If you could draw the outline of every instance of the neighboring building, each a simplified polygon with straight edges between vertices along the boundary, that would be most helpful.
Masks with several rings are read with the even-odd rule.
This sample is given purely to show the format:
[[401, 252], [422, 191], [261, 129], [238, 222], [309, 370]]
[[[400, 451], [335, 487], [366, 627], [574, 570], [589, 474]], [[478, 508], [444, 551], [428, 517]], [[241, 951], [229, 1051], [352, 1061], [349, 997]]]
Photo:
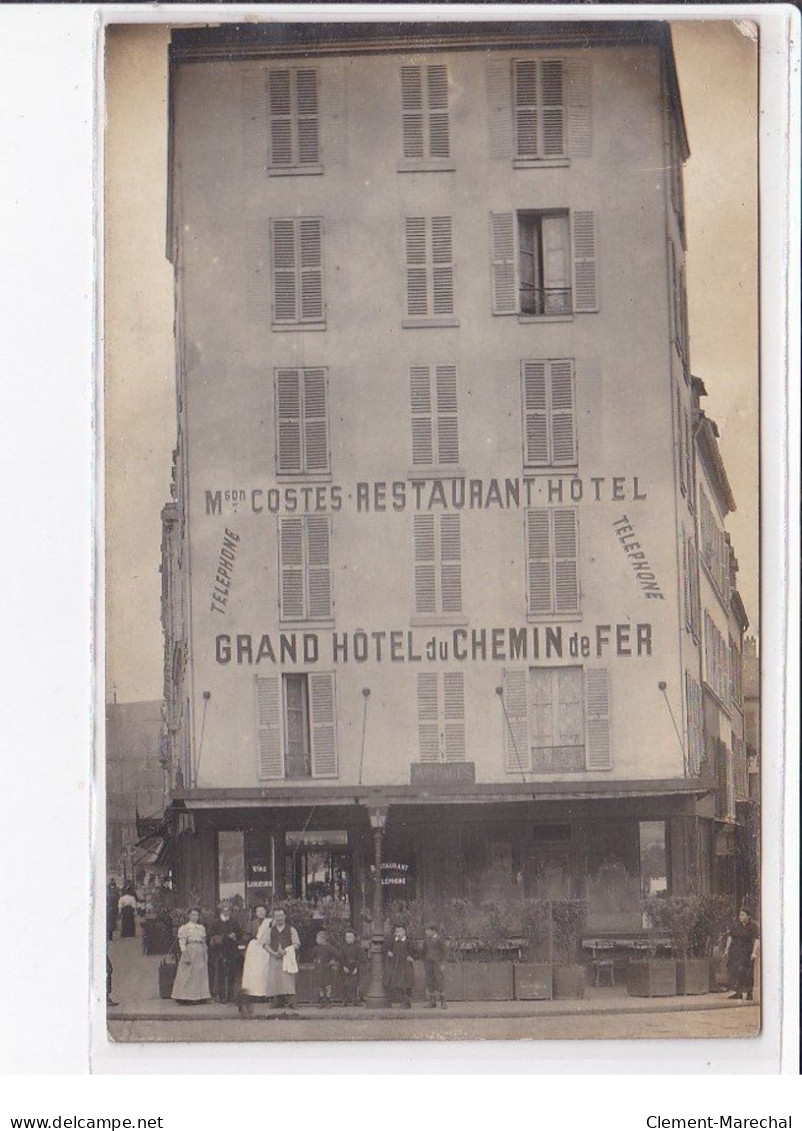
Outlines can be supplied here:
[[743, 639], [743, 667], [742, 684], [744, 711], [744, 729], [747, 759], [749, 809], [744, 823], [748, 828], [748, 849], [745, 853], [748, 858], [752, 884], [749, 889], [751, 897], [757, 908], [760, 898], [760, 846], [761, 824], [761, 723], [760, 700], [760, 662], [757, 638], [753, 636]]
[[167, 782], [161, 761], [162, 743], [162, 704], [158, 701], [106, 704], [106, 755], [107, 873], [123, 881], [139, 882], [143, 878], [147, 854], [138, 847], [139, 835], [136, 818], [147, 818], [162, 814], [165, 806], [165, 790]]
[[[173, 31], [170, 53], [170, 180], [167, 248], [175, 270], [178, 439], [173, 496], [164, 513], [165, 689], [179, 893], [307, 896], [326, 893], [360, 907], [376, 877], [370, 866], [377, 837], [387, 897], [480, 898], [501, 881], [535, 896], [587, 898], [590, 931], [638, 931], [644, 892], [734, 889], [714, 858], [736, 813], [727, 676], [731, 627], [731, 565], [723, 522], [734, 501], [710, 444], [691, 376], [685, 292], [682, 166], [688, 151], [668, 26], [664, 23], [545, 23], [375, 25], [231, 26]], [[696, 530], [702, 505], [714, 508], [720, 559], [707, 561]]]

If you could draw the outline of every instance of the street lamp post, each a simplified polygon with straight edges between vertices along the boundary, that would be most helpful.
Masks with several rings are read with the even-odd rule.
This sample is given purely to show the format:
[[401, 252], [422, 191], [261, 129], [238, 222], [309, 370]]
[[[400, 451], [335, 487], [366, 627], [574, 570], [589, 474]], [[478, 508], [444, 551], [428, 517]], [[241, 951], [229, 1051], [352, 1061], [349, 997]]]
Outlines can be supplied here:
[[382, 808], [376, 807], [368, 810], [373, 839], [374, 858], [373, 921], [373, 929], [370, 952], [369, 979], [366, 994], [366, 1004], [374, 1008], [386, 1006], [387, 996], [384, 985], [383, 971], [384, 949], [382, 891], [382, 846], [388, 811], [386, 807]]

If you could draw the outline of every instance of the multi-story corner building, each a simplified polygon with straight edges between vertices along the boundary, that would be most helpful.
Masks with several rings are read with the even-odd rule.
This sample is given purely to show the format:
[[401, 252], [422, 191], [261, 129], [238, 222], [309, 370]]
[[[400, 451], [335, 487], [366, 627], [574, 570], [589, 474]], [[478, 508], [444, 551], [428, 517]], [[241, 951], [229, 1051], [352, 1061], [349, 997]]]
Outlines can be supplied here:
[[[168, 253], [175, 269], [178, 442], [173, 500], [165, 511], [166, 698], [175, 783], [179, 887], [205, 895], [331, 895], [360, 906], [375, 881], [374, 848], [387, 898], [481, 898], [501, 882], [534, 895], [587, 898], [590, 930], [639, 930], [644, 892], [702, 890], [726, 882], [713, 866], [720, 822], [733, 815], [731, 759], [709, 758], [710, 734], [732, 751], [728, 698], [729, 576], [698, 542], [702, 506], [732, 509], [723, 471], [697, 488], [695, 414], [685, 300], [682, 168], [688, 149], [670, 37], [666, 23], [547, 23], [257, 26], [175, 30], [171, 41]], [[708, 611], [719, 636], [706, 647]]]

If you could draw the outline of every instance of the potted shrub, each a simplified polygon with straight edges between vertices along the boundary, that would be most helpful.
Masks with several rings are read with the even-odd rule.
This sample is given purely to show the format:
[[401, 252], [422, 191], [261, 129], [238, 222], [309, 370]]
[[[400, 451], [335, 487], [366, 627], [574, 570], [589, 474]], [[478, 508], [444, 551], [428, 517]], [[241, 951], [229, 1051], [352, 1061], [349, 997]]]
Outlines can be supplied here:
[[552, 937], [551, 911], [549, 901], [530, 899], [523, 902], [522, 926], [525, 943], [525, 958], [514, 965], [515, 994], [516, 1000], [550, 1000], [553, 995]]
[[581, 960], [581, 945], [587, 914], [586, 902], [580, 900], [563, 899], [550, 901], [550, 918], [553, 997], [558, 999], [571, 998], [584, 998], [586, 987], [586, 972]]
[[665, 927], [664, 908], [667, 897], [654, 896], [644, 901], [644, 911], [652, 932], [652, 936], [649, 954], [642, 960], [630, 962], [627, 969], [627, 991], [630, 996], [644, 996], [648, 997], [673, 996], [677, 994], [677, 963], [674, 958], [658, 957], [655, 933]]
[[511, 1000], [513, 996], [513, 982], [512, 963], [508, 957], [509, 925], [516, 920], [513, 906], [502, 900], [491, 900], [478, 907], [463, 899], [449, 901], [444, 911], [444, 927], [455, 961], [447, 963], [445, 970], [445, 992], [448, 1000]]

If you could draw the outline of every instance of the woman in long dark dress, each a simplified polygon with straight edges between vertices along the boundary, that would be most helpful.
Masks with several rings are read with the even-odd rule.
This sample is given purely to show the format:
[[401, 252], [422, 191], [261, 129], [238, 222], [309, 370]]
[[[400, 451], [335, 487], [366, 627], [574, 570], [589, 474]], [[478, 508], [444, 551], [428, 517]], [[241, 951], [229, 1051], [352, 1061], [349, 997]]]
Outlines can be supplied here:
[[410, 944], [403, 926], [399, 925], [394, 928], [393, 937], [386, 952], [386, 980], [391, 1006], [398, 997], [403, 1008], [411, 1009], [414, 984], [414, 967]]
[[133, 937], [136, 935], [135, 924], [136, 898], [130, 887], [127, 887], [119, 900], [120, 926], [120, 938]]
[[742, 909], [739, 913], [739, 921], [730, 929], [725, 949], [727, 964], [729, 987], [733, 992], [729, 995], [731, 999], [749, 1001], [753, 1000], [754, 974], [754, 964], [758, 954], [758, 931], [747, 909]]

